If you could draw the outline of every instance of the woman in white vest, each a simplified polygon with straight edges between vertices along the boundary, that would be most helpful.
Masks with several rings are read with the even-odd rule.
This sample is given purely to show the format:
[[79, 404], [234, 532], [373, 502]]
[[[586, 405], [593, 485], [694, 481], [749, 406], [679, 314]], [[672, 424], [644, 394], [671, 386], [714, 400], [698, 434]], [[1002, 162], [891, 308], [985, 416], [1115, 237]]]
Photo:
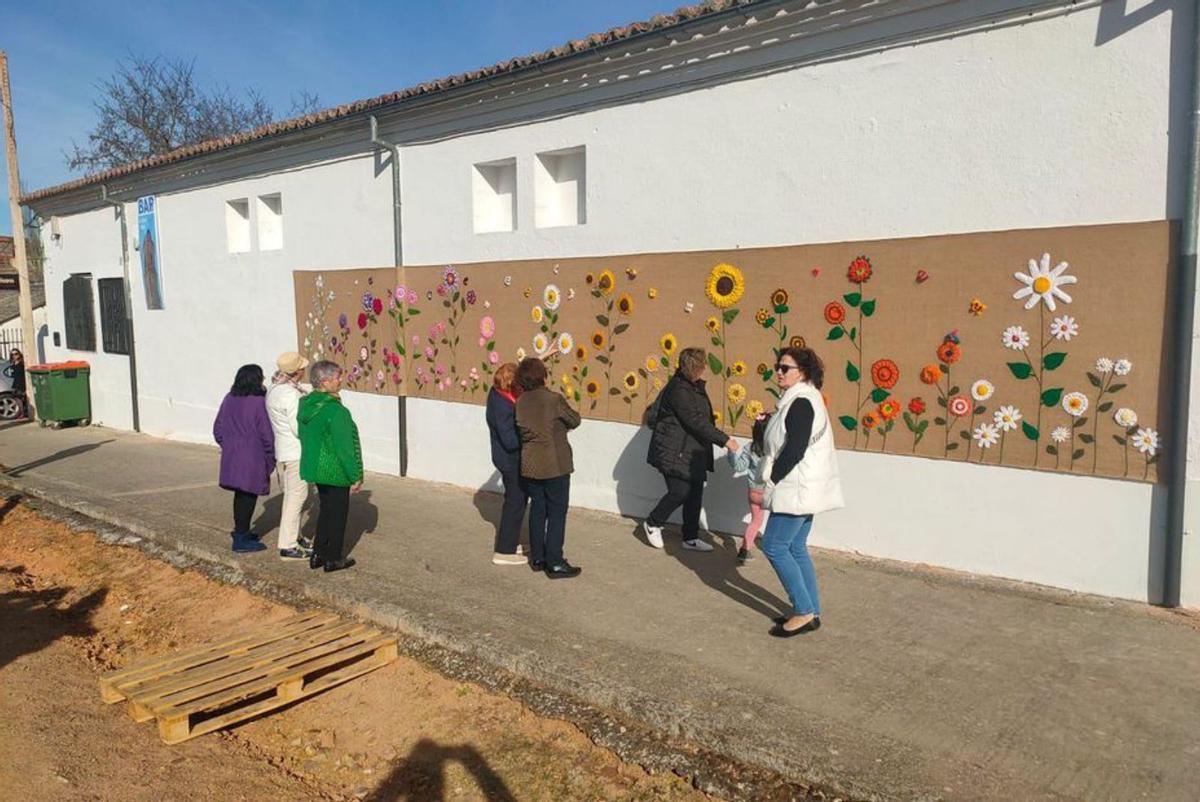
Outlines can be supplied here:
[[806, 545], [815, 515], [844, 506], [836, 458], [833, 433], [820, 389], [823, 383], [824, 367], [819, 357], [808, 348], [787, 348], [780, 353], [775, 369], [777, 384], [782, 393], [765, 434], [764, 457], [760, 465], [765, 507], [771, 512], [761, 546], [787, 592], [793, 608], [792, 615], [778, 618], [770, 634], [776, 637], [793, 637], [820, 628], [820, 606], [814, 568]]
[[283, 495], [278, 545], [280, 558], [286, 560], [306, 560], [311, 556], [311, 549], [300, 541], [301, 515], [309, 494], [309, 485], [300, 478], [301, 445], [298, 436], [298, 410], [300, 399], [312, 388], [302, 383], [309, 360], [297, 352], [286, 352], [277, 359], [277, 371], [272, 379], [272, 384], [266, 395], [266, 408], [274, 435], [277, 474]]

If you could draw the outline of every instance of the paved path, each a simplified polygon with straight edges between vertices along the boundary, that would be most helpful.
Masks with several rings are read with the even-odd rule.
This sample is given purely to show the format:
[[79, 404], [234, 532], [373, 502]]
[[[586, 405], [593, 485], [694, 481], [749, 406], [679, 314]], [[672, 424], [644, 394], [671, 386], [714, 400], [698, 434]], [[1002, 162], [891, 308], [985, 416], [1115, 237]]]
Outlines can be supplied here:
[[[273, 550], [243, 557], [228, 552], [231, 497], [216, 487], [217, 451], [95, 428], [54, 431], [23, 425], [0, 429], [0, 459], [12, 480], [79, 510], [130, 526], [190, 554], [238, 565], [248, 576], [283, 584], [389, 623], [732, 756], [863, 799], [979, 799], [1196, 800], [1200, 792], [1200, 633], [1195, 619], [1132, 605], [877, 563], [825, 551], [816, 555], [826, 624], [817, 635], [782, 642], [766, 637], [770, 617], [785, 606], [782, 592], [763, 557], [741, 570], [734, 568], [734, 543], [718, 541], [714, 554], [682, 552], [676, 538], [664, 553], [651, 550], [634, 536], [634, 522], [607, 514], [573, 509], [568, 523], [568, 557], [585, 569], [578, 580], [551, 582], [523, 568], [492, 566], [489, 558], [499, 499], [487, 494], [391, 477], [368, 476], [367, 491], [355, 499], [349, 538], [358, 567], [329, 577], [277, 559]], [[257, 526], [271, 528], [279, 509], [275, 496]]]

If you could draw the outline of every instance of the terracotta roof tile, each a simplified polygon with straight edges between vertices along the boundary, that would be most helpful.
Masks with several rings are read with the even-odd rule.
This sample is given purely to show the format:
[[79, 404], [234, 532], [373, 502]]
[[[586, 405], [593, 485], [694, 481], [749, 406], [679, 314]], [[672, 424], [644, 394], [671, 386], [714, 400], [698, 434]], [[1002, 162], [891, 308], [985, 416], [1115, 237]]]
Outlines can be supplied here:
[[740, 7], [750, 7], [766, 0], [709, 0], [700, 4], [681, 7], [671, 15], [658, 14], [649, 20], [615, 28], [533, 54], [511, 58], [487, 67], [424, 83], [394, 92], [333, 107], [312, 114], [276, 122], [248, 131], [187, 146], [26, 194], [20, 200], [27, 203], [49, 198], [73, 190], [130, 175], [149, 168], [165, 165], [289, 132], [298, 131], [409, 100], [501, 75], [575, 54], [589, 51], [636, 36], [661, 30]]

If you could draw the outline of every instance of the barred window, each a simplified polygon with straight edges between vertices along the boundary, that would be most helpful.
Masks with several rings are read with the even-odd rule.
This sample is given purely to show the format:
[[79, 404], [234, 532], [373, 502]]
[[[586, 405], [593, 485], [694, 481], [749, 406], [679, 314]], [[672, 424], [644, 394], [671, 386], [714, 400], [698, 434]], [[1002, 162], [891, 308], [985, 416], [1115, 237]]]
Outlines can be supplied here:
[[72, 350], [95, 351], [95, 328], [92, 278], [90, 274], [76, 274], [66, 279], [63, 284], [64, 312], [64, 326], [67, 348]]
[[102, 344], [104, 352], [125, 355], [130, 353], [125, 301], [124, 282], [122, 278], [106, 278], [98, 280], [101, 322]]

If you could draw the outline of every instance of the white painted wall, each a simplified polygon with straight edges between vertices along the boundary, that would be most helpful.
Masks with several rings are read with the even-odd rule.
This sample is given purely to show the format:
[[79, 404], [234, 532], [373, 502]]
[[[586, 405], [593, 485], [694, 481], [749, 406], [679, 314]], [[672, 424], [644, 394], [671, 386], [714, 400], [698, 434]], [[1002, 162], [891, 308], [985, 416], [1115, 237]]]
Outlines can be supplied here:
[[[1178, 214], [1178, 191], [1168, 177], [1172, 130], [1184, 130], [1184, 87], [1171, 79], [1171, 12], [1149, 17], [1114, 39], [1096, 44], [1101, 14], [1095, 7], [1029, 24], [998, 28], [557, 119], [403, 148], [405, 261], [419, 264], [758, 246], [1161, 219]], [[269, 368], [276, 353], [295, 345], [291, 270], [384, 266], [392, 260], [390, 176], [370, 156], [158, 196], [165, 311], [146, 312], [136, 270], [134, 291], [144, 432], [207, 443], [214, 411], [238, 364], [254, 360]], [[819, 544], [1137, 599], [1153, 598], [1162, 527], [1156, 489], [1135, 483], [898, 457], [842, 453], [849, 509], [823, 518], [813, 539]], [[645, 434], [623, 425], [588, 421], [573, 436], [578, 458], [572, 493], [576, 505], [637, 515], [647, 511], [662, 485], [644, 462]], [[474, 487], [492, 480], [481, 407], [409, 399], [410, 476]], [[111, 209], [64, 217], [61, 242], [47, 244], [51, 331], [61, 330], [61, 281], [70, 271], [120, 276], [119, 237]], [[586, 225], [535, 229], [534, 154], [586, 146]], [[517, 159], [517, 229], [512, 232], [473, 234], [472, 165], [509, 158]], [[281, 193], [284, 248], [230, 255], [226, 248], [225, 201]], [[360, 425], [369, 469], [397, 471], [396, 399], [349, 394], [346, 400]], [[61, 352], [50, 358], [92, 358], [97, 421], [128, 428], [126, 358]], [[736, 530], [745, 499], [739, 486], [718, 476], [705, 506], [712, 527]], [[1193, 557], [1184, 580], [1188, 603], [1200, 604], [1200, 560]]]
[[[812, 538], [814, 545], [1144, 601], [1161, 590], [1162, 492], [1146, 484], [918, 458], [844, 451], [838, 453], [848, 507], [819, 517]], [[645, 461], [650, 432], [624, 423], [586, 420], [570, 435], [575, 465], [571, 491], [571, 504], [639, 518], [648, 513], [666, 489], [661, 478]], [[483, 407], [410, 398], [410, 474], [456, 485], [500, 490], [499, 475], [490, 465]], [[715, 531], [741, 533], [748, 518], [745, 479], [733, 479], [726, 461], [719, 458], [705, 494], [703, 522]]]
[[[1181, 113], [1171, 121], [1169, 46], [1172, 14], [1160, 14], [1101, 47], [1095, 44], [1101, 12], [1093, 7], [1067, 16], [921, 44], [672, 96], [404, 149], [405, 259], [410, 264], [753, 247], [1168, 218], [1168, 129], [1184, 127], [1185, 87], [1176, 87]], [[534, 224], [534, 154], [586, 145], [587, 221], [584, 226], [538, 230]], [[473, 234], [469, 175], [472, 163], [517, 158], [518, 226], [512, 233]]]
[[[60, 220], [61, 239], [53, 240], [47, 229], [43, 234], [46, 257], [44, 272], [47, 302], [47, 323], [51, 333], [46, 342], [46, 361], [84, 360], [91, 364], [90, 381], [93, 424], [122, 429], [132, 429], [131, 399], [127, 356], [103, 353], [101, 345], [98, 279], [122, 276], [120, 227], [114, 208], [106, 208], [67, 217]], [[88, 272], [92, 275], [93, 310], [96, 326], [96, 352], [67, 349], [63, 322], [62, 285], [69, 275]], [[59, 333], [61, 346], [55, 348], [52, 337], [55, 332]]]
[[[1184, 87], [1170, 75], [1171, 12], [1150, 19], [1099, 46], [1100, 9], [1093, 8], [1039, 22], [965, 35], [673, 96], [404, 149], [406, 262], [419, 264], [745, 247], [1163, 219], [1180, 213], [1168, 169], [1171, 129], [1183, 130]], [[1135, 483], [907, 458], [843, 452], [849, 507], [819, 524], [813, 542], [844, 549], [1135, 599], [1155, 599], [1160, 589], [1163, 505], [1156, 489]], [[588, 422], [573, 436], [578, 457], [571, 495], [574, 504], [637, 515], [649, 509], [662, 483], [644, 463], [645, 437], [620, 424]], [[469, 486], [490, 480], [479, 409], [411, 400], [411, 475]], [[587, 225], [570, 228], [535, 228], [535, 153], [583, 145], [587, 150]], [[470, 164], [516, 157], [519, 223], [512, 233], [471, 234]], [[718, 478], [705, 504], [710, 526], [735, 531], [744, 500], [736, 488]], [[1192, 556], [1184, 575], [1189, 604], [1200, 606], [1200, 558]]]
[[[142, 431], [150, 434], [192, 442], [211, 442], [211, 420], [239, 365], [255, 361], [270, 375], [279, 352], [296, 348], [292, 270], [313, 268], [332, 269], [392, 264], [391, 185], [386, 172], [376, 178], [373, 157], [367, 156], [218, 186], [158, 196], [157, 207], [164, 310], [147, 311], [136, 251], [136, 203], [125, 204], [129, 220], [131, 271]], [[110, 209], [65, 217], [60, 223], [61, 239], [54, 243], [48, 239], [47, 291], [52, 308], [50, 330], [62, 332], [61, 283], [70, 273], [90, 270], [96, 277], [121, 276], [119, 225]], [[226, 200], [249, 198], [252, 212], [257, 211], [257, 196], [280, 194], [283, 206], [283, 248], [266, 251], [258, 249], [256, 220], [252, 217], [250, 252], [229, 254], [226, 233]], [[126, 357], [51, 349], [50, 358], [86, 358], [93, 363], [92, 384], [97, 423], [131, 429]], [[374, 461], [389, 450], [368, 444], [372, 470], [395, 470], [396, 459]], [[390, 399], [392, 432], [395, 428], [395, 399]]]

